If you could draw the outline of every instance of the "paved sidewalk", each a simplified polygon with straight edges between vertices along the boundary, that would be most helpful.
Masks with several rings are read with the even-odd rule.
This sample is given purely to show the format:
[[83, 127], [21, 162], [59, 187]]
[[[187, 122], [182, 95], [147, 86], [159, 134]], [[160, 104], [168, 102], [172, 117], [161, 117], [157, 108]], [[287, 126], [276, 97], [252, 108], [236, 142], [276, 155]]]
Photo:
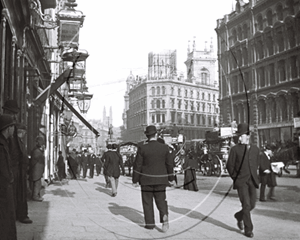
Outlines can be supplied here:
[[[176, 188], [167, 188], [167, 197], [169, 208], [170, 229], [167, 233], [163, 233], [158, 218], [158, 212], [155, 207], [155, 212], [157, 227], [153, 230], [145, 230], [141, 201], [140, 188], [133, 188], [129, 177], [121, 176], [117, 196], [111, 197], [111, 189], [105, 188], [104, 176], [100, 175], [92, 179], [66, 180], [49, 185], [45, 190], [43, 202], [28, 201], [29, 215], [34, 224], [25, 224], [17, 223], [18, 240], [73, 240], [78, 239], [82, 240], [101, 239], [232, 239], [247, 239], [237, 227], [233, 214], [240, 209], [240, 204], [235, 190], [231, 190], [225, 198], [226, 193], [232, 184], [229, 178], [215, 178], [216, 188], [201, 190], [201, 185], [198, 192], [194, 192]], [[257, 207], [251, 212], [254, 224], [254, 239], [300, 239], [300, 190], [299, 185], [300, 179], [295, 178], [290, 186], [281, 190], [287, 197], [284, 201], [263, 203], [257, 201]], [[221, 180], [227, 186], [216, 191]], [[294, 201], [295, 195], [299, 198]]]

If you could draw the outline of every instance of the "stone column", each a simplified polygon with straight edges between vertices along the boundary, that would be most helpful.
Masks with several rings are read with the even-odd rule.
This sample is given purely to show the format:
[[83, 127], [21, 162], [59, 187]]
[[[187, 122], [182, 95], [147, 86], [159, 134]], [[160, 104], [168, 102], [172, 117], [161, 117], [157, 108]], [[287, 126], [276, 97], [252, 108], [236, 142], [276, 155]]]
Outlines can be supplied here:
[[[0, 85], [0, 105], [3, 106], [5, 100], [4, 97], [5, 78], [5, 57], [6, 31], [6, 25], [7, 21], [6, 17], [7, 9], [3, 9], [2, 11], [1, 22], [1, 30], [0, 35], [1, 33], [1, 40], [0, 38], [1, 44], [1, 66]], [[2, 107], [0, 110], [1, 111], [2, 111]]]

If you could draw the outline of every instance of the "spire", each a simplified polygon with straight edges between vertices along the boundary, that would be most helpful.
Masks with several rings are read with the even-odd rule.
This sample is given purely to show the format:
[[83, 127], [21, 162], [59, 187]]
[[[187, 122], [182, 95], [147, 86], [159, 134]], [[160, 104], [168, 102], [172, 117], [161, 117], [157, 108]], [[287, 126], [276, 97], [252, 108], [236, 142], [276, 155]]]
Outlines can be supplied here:
[[196, 47], [195, 40], [196, 37], [194, 35], [193, 46], [193, 51], [196, 51]]

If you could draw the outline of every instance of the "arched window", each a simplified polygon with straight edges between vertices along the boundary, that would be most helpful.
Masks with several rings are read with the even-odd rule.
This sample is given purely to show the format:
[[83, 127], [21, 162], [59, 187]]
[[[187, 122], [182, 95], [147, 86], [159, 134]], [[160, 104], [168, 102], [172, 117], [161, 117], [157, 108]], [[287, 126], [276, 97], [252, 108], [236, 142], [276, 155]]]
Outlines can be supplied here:
[[156, 108], [155, 107], [155, 101], [153, 100], [152, 99], [151, 104], [152, 109]]
[[269, 80], [271, 81], [269, 81], [271, 86], [274, 86], [275, 84], [275, 72], [274, 63], [273, 63], [269, 65]]
[[238, 40], [242, 40], [243, 38], [242, 33], [242, 29], [239, 25], [238, 30]]
[[191, 90], [190, 93], [190, 97], [193, 98], [193, 90]]
[[290, 15], [294, 15], [295, 11], [294, 13], [294, 0], [287, 0], [286, 4], [287, 4], [288, 11]]
[[164, 86], [162, 88], [162, 94], [165, 95], [166, 94], [166, 90]]
[[276, 37], [278, 49], [279, 53], [280, 52], [284, 50], [284, 38], [282, 30], [280, 30], [277, 32], [277, 37]]
[[259, 60], [264, 58], [263, 48], [263, 44], [262, 40], [258, 40], [256, 45], [257, 55], [257, 59]]
[[164, 110], [165, 106], [165, 100], [162, 100], [162, 107]]
[[243, 31], [244, 39], [248, 38], [248, 28], [247, 24], [244, 24], [243, 27]]
[[271, 35], [267, 36], [266, 40], [266, 44], [268, 52], [268, 56], [272, 56], [274, 53], [273, 39]]
[[263, 29], [263, 22], [262, 15], [259, 15], [257, 18], [257, 30], [262, 31]]
[[189, 96], [188, 95], [188, 91], [189, 90], [185, 89], [185, 97]]
[[270, 10], [268, 10], [266, 15], [267, 17], [267, 22], [268, 26], [272, 26], [273, 24], [273, 20], [272, 11]]
[[160, 95], [160, 87], [157, 87], [157, 95]]
[[245, 47], [243, 47], [242, 52], [244, 63], [244, 65], [248, 65], [248, 49]]
[[155, 95], [155, 88], [153, 87], [151, 88], [152, 92], [152, 95]]
[[156, 103], [156, 108], [159, 109], [160, 107], [160, 100], [157, 100]]
[[181, 96], [181, 90], [182, 89], [178, 88], [178, 96]]
[[171, 87], [171, 95], [174, 95], [174, 87]]
[[208, 101], [211, 101], [211, 94], [208, 94]]
[[203, 91], [202, 96], [202, 100], [205, 100], [205, 93]]
[[286, 80], [285, 66], [285, 62], [284, 60], [280, 60], [278, 63], [277, 71], [278, 73], [278, 78], [280, 82], [282, 82]]
[[237, 33], [235, 29], [233, 29], [232, 32], [232, 37], [233, 45], [237, 40]]
[[286, 23], [287, 35], [289, 44], [290, 48], [291, 48], [295, 47], [296, 41], [295, 36], [296, 38], [296, 35], [294, 31], [293, 24], [291, 21], [289, 21]]
[[279, 4], [276, 9], [277, 17], [278, 20], [282, 21], [283, 19], [283, 9], [281, 4]]
[[197, 99], [200, 99], [200, 93], [201, 92], [197, 91]]

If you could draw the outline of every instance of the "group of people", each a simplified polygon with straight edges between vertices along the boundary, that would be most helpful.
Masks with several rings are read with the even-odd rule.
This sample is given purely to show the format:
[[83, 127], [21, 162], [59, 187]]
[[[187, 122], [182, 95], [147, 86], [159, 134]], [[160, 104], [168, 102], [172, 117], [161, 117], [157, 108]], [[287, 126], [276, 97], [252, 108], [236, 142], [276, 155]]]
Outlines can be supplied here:
[[26, 125], [18, 122], [19, 107], [15, 100], [7, 100], [3, 106], [3, 114], [0, 115], [0, 227], [1, 239], [17, 239], [16, 232], [16, 222], [17, 220], [25, 224], [29, 224], [33, 222], [28, 215], [28, 192], [31, 193], [29, 197], [34, 201], [42, 201], [41, 193], [42, 183], [42, 177], [44, 172], [45, 160], [44, 156], [45, 142], [43, 136], [38, 136], [36, 139], [35, 145], [28, 157], [28, 153], [25, 142], [25, 137], [27, 129]]
[[[79, 152], [75, 149], [74, 148], [71, 152], [67, 153], [67, 157], [66, 157], [68, 169], [69, 174], [71, 179], [76, 179], [80, 177], [81, 171], [82, 173], [82, 177], [86, 179], [88, 171], [89, 169], [89, 178], [94, 178], [95, 168], [96, 165], [96, 172], [97, 176], [99, 176], [103, 167], [103, 163], [100, 157], [100, 154], [89, 153], [87, 149], [85, 149], [81, 152]], [[58, 159], [56, 163], [57, 171], [57, 176], [59, 180], [65, 179], [67, 175], [65, 169], [66, 169], [65, 162], [62, 151], [59, 151], [59, 154]]]

